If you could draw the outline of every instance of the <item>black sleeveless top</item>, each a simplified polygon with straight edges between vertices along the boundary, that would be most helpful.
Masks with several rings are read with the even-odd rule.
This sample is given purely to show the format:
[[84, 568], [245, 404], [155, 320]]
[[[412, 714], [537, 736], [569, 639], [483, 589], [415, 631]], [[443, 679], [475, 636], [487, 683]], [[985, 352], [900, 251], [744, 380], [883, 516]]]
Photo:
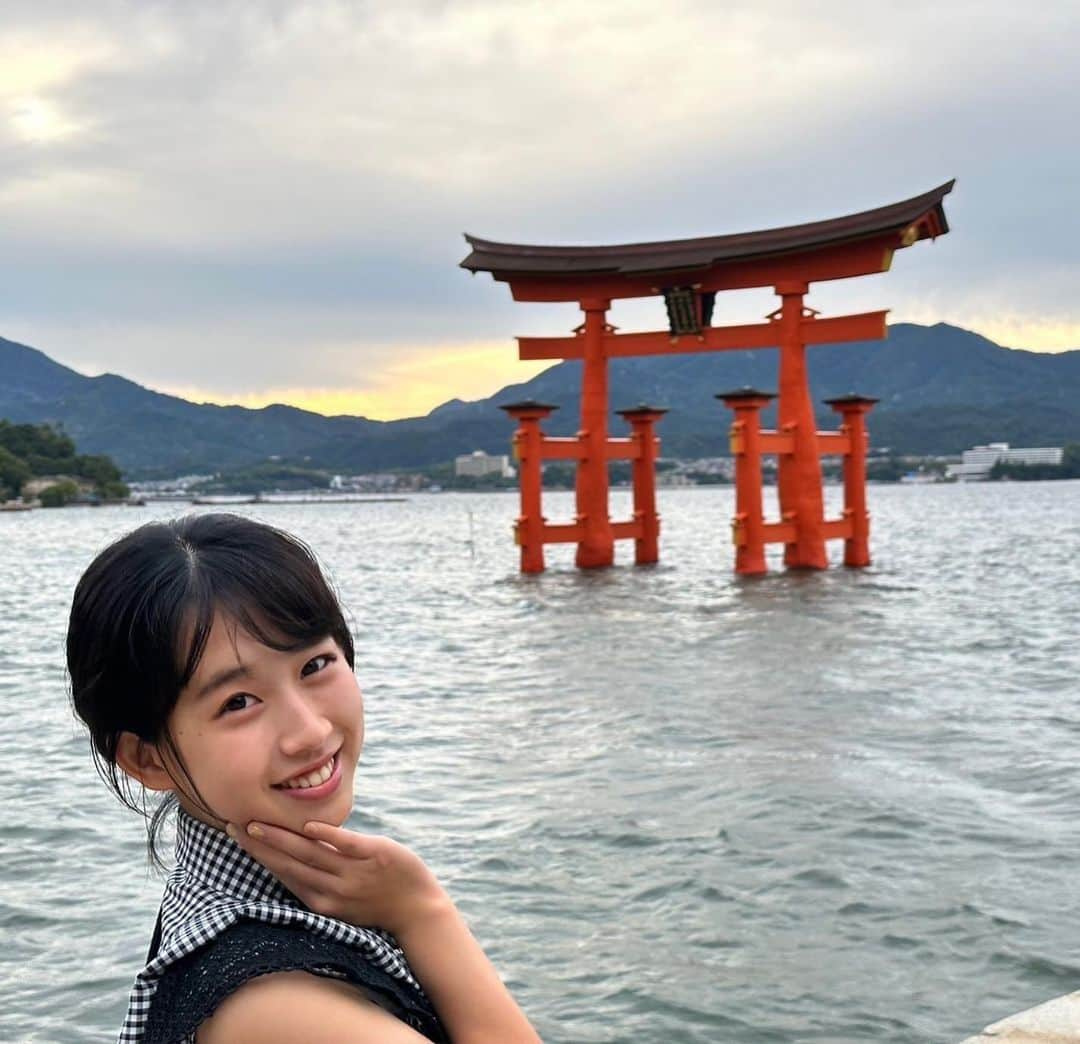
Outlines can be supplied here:
[[196, 1029], [226, 997], [250, 979], [273, 972], [302, 970], [355, 984], [368, 997], [436, 1044], [450, 1044], [427, 997], [364, 958], [354, 947], [312, 934], [302, 927], [249, 921], [238, 923], [205, 946], [173, 964], [160, 976], [142, 1035], [147, 1044], [172, 1044], [193, 1039]]

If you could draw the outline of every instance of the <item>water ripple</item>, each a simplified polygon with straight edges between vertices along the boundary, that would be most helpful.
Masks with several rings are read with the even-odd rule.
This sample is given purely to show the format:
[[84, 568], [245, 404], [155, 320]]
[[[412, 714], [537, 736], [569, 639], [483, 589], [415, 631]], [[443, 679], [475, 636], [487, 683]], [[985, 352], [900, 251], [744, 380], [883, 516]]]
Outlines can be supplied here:
[[[663, 564], [643, 571], [621, 564], [602, 574], [578, 574], [570, 547], [551, 548], [546, 575], [520, 577], [506, 532], [517, 505], [511, 495], [418, 497], [406, 504], [259, 508], [262, 517], [296, 531], [320, 552], [353, 615], [369, 737], [359, 777], [355, 828], [390, 834], [417, 848], [443, 878], [548, 1044], [948, 1041], [1080, 983], [1080, 957], [1069, 915], [1080, 899], [1080, 775], [1074, 771], [1080, 689], [1080, 483], [958, 487], [874, 488], [874, 567], [737, 580], [730, 575], [730, 489], [664, 491]], [[152, 927], [162, 882], [146, 871], [140, 821], [112, 801], [92, 771], [86, 739], [69, 712], [63, 669], [63, 629], [76, 577], [95, 551], [148, 514], [107, 509], [0, 516], [0, 695], [7, 713], [0, 737], [0, 849], [0, 1040], [62, 1042], [99, 1040], [114, 1035]], [[552, 520], [573, 514], [572, 498], [553, 493], [546, 507]], [[474, 514], [475, 549], [467, 547], [467, 511]], [[627, 495], [617, 494], [615, 514], [629, 511]]]

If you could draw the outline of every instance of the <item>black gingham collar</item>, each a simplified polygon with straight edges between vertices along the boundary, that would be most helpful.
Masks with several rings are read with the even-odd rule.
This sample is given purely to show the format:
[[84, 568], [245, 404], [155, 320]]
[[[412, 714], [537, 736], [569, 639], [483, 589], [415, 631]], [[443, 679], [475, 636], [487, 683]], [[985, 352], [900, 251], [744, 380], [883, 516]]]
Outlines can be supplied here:
[[194, 818], [182, 809], [178, 809], [176, 819], [176, 864], [185, 871], [190, 886], [201, 886], [209, 891], [223, 893], [241, 902], [276, 902], [295, 903], [297, 899], [270, 872], [245, 851], [223, 831]]

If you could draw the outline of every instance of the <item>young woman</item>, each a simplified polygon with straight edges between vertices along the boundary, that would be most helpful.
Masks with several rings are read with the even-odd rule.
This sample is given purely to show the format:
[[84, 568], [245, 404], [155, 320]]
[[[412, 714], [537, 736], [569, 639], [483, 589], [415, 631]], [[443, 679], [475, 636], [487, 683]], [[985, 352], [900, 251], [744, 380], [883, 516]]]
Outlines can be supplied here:
[[353, 642], [342, 611], [308, 547], [288, 534], [240, 516], [210, 514], [147, 524], [104, 550], [86, 570], [75, 592], [66, 644], [74, 707], [90, 730], [97, 767], [121, 800], [146, 815], [146, 791], [166, 795], [149, 819], [149, 850], [156, 860], [156, 832], [171, 809], [176, 813], [176, 861], [167, 881], [151, 951], [132, 991], [120, 1041], [214, 1044], [249, 1040], [269, 1044], [412, 1044], [425, 1040], [469, 1044], [532, 1044], [539, 1040], [443, 889], [419, 857], [389, 838], [360, 835], [342, 827], [353, 806], [353, 775], [364, 739], [363, 701], [354, 673]]

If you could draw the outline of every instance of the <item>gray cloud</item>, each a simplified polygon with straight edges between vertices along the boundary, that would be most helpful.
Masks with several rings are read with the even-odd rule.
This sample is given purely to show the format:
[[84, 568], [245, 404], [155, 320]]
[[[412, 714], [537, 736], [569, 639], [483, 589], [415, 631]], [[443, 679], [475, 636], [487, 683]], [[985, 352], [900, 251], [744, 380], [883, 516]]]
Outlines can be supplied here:
[[[197, 387], [219, 395], [241, 386], [364, 385], [400, 351], [504, 340], [513, 332], [558, 331], [573, 322], [572, 311], [512, 306], [505, 288], [458, 271], [464, 229], [497, 238], [543, 241], [621, 241], [736, 231], [824, 217], [892, 202], [956, 175], [959, 188], [946, 204], [955, 231], [935, 244], [900, 253], [888, 276], [816, 289], [814, 303], [831, 311], [890, 306], [899, 318], [945, 319], [1066, 348], [1080, 345], [1076, 252], [1078, 77], [1074, 60], [1080, 20], [1071, 0], [1023, 9], [1012, 3], [640, 3], [624, 0], [530, 3], [140, 3], [5, 5], [0, 60], [0, 332], [30, 341], [76, 367], [118, 371], [150, 384]], [[724, 318], [769, 310], [768, 294], [721, 303]], [[654, 324], [654, 303], [620, 308], [619, 322]]]

